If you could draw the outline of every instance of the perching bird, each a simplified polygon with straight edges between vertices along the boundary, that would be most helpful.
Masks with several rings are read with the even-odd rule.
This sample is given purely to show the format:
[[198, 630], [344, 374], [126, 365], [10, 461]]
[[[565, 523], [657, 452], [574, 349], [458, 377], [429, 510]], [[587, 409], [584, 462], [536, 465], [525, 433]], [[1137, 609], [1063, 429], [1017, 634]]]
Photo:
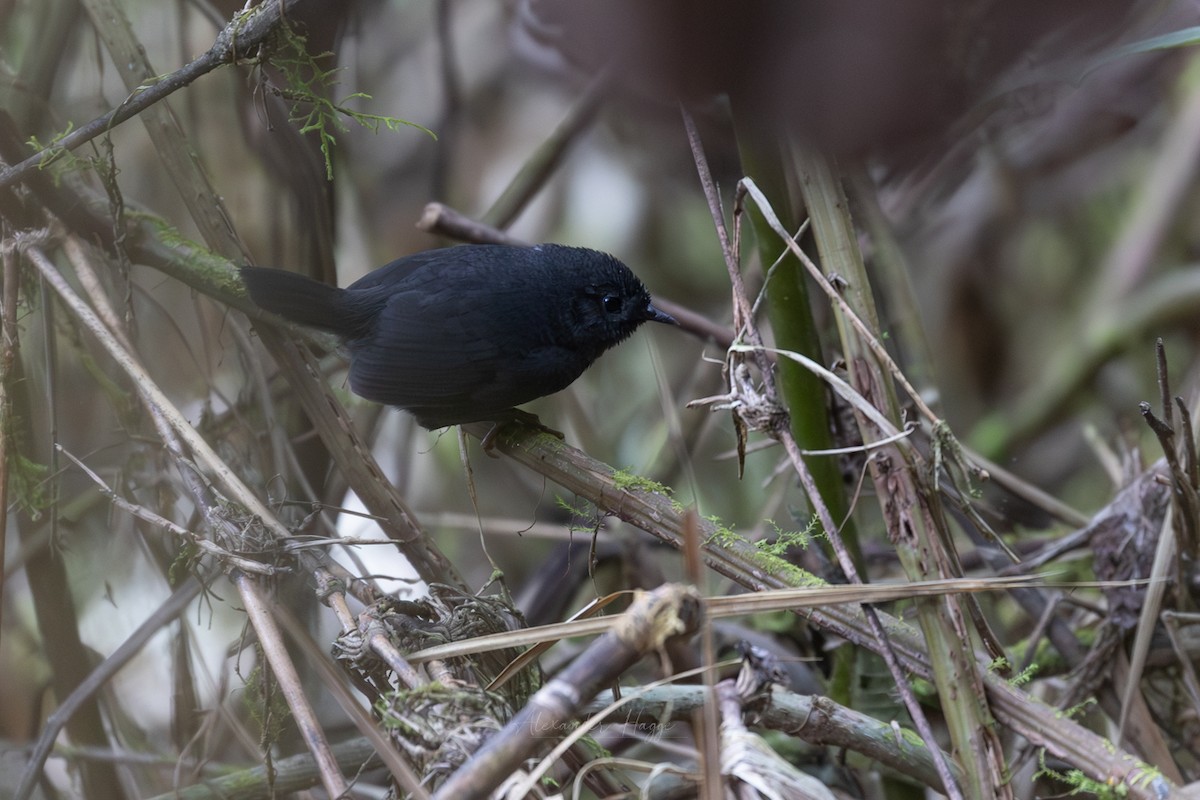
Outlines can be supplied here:
[[545, 244], [536, 246], [468, 245], [428, 251], [392, 261], [342, 290], [283, 270], [246, 267], [240, 273], [255, 304], [294, 322], [333, 332], [343, 339], [350, 358], [350, 389], [364, 398], [410, 411], [428, 429], [476, 421], [536, 420], [515, 406], [566, 388], [604, 352], [626, 338], [645, 320], [675, 324], [675, 320], [654, 306], [645, 287], [624, 263], [607, 254], [582, 248]]

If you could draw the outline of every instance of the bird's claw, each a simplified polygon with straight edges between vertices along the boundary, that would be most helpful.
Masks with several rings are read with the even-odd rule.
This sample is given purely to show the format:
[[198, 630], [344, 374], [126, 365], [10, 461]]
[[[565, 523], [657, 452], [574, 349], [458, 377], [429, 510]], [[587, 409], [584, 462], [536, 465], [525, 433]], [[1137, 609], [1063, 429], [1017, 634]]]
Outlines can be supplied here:
[[513, 409], [510, 416], [502, 420], [497, 420], [481, 441], [482, 450], [490, 457], [499, 458], [494, 449], [498, 438], [505, 429], [515, 426], [529, 427], [549, 434], [561, 439], [565, 439], [564, 433], [541, 423], [538, 417], [534, 414], [517, 409]]

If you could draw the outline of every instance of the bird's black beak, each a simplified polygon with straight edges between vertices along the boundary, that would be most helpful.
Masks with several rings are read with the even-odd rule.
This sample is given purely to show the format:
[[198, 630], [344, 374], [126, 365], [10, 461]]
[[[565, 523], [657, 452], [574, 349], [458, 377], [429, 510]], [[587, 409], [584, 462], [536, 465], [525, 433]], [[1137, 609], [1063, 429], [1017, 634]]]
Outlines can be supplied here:
[[649, 303], [645, 310], [645, 320], [674, 325], [679, 324], [675, 318], [653, 305], [653, 303]]

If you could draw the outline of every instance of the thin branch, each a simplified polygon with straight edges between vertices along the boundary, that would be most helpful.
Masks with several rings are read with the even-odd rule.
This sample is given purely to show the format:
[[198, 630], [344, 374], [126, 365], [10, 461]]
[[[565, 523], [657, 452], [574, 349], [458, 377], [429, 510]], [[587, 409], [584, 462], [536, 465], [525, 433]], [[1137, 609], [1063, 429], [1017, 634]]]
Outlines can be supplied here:
[[[218, 478], [230, 495], [257, 517], [279, 539], [286, 540], [291, 534], [240, 480], [166, 397], [133, 356], [76, 293], [38, 247], [29, 247], [26, 256], [75, 316], [133, 381], [140, 398], [149, 411], [165, 443], [175, 458], [182, 474], [206, 520], [213, 526], [228, 526], [232, 523], [211, 499], [207, 484], [201, 482], [199, 469], [192, 465], [185, 447]], [[341, 796], [347, 787], [326, 740], [280, 637], [265, 609], [258, 585], [245, 573], [235, 569], [231, 575], [275, 673], [279, 679], [290, 709], [301, 729], [301, 733], [320, 767], [324, 784], [332, 797]]]
[[[764, 391], [768, 399], [779, 405], [771, 368], [762, 354], [762, 340], [750, 312], [751, 307], [741, 278], [738, 257], [729, 240], [715, 184], [708, 169], [706, 157], [693, 121], [687, 111], [683, 110], [684, 123], [701, 183], [711, 211], [725, 257], [733, 290], [736, 326], [753, 346], [763, 377]], [[908, 681], [876, 610], [871, 605], [863, 605], [863, 612], [895, 684], [918, 730], [931, 752], [940, 778], [950, 800], [959, 800], [962, 796], [949, 765], [938, 746], [936, 736]], [[779, 424], [769, 433], [781, 441], [811, 505], [823, 528], [843, 572], [851, 583], [861, 583], [856, 567], [839, 532], [839, 527], [827, 506], [788, 426]], [[769, 205], [750, 179], [746, 178], [738, 185], [745, 186], [754, 198], [763, 216], [808, 267], [811, 263], [791, 235], [787, 233]], [[864, 340], [872, 343], [873, 348], [883, 349], [824, 276], [816, 269], [818, 278], [859, 328]], [[872, 418], [881, 416], [878, 411], [865, 403]], [[900, 371], [889, 358], [886, 362], [897, 375]]]
[[[713, 180], [698, 132], [690, 113], [681, 105], [681, 113], [694, 161], [717, 232], [732, 288], [733, 297], [735, 338], [744, 335], [751, 345], [761, 348], [763, 341], [753, 321], [752, 309], [741, 277], [739, 257], [734, 244], [729, 237], [717, 188]], [[776, 397], [774, 373], [769, 360], [760, 352], [755, 354], [755, 362], [760, 372], [766, 394], [770, 397]]]
[[[674, 548], [683, 549], [684, 515], [666, 494], [617, 484], [614, 467], [596, 460], [551, 435], [514, 428], [495, 437], [495, 450], [596, 505], [602, 513], [611, 515], [641, 529]], [[980, 677], [996, 720], [1049, 753], [1067, 760], [1092, 779], [1117, 781], [1128, 797], [1143, 800], [1172, 800], [1181, 797], [1174, 783], [1150, 772], [1140, 760], [1125, 751], [1113, 749], [1106, 740], [1018, 690], [997, 675], [985, 672]], [[712, 520], [699, 519], [703, 558], [709, 567], [751, 591], [809, 584], [819, 579], [781, 560], [764, 555], [749, 542], [728, 536]], [[806, 609], [796, 607], [795, 612], [827, 632], [877, 653], [880, 647], [860, 606], [845, 605]], [[878, 612], [905, 673], [929, 679], [933, 676], [926, 645], [919, 631], [900, 619]], [[470, 434], [481, 440], [493, 427], [485, 422], [465, 426]]]
[[144, 645], [166, 625], [182, 613], [201, 590], [200, 582], [192, 576], [164, 602], [72, 691], [47, 718], [26, 764], [16, 791], [13, 795], [14, 800], [26, 800], [37, 785], [46, 761], [50, 755], [59, 734], [79, 708], [99, 691], [125, 666], [139, 653]]
[[[697, 597], [689, 587], [666, 584], [651, 592], [643, 594], [623, 616], [623, 623], [593, 643], [557, 675], [534, 694], [522, 709], [441, 785], [434, 796], [435, 800], [449, 800], [462, 797], [484, 797], [516, 770], [525, 759], [538, 754], [559, 738], [559, 732], [595, 694], [644, 656], [661, 650], [670, 638], [694, 634], [698, 620]], [[548, 760], [522, 780], [522, 787], [511, 794], [515, 797], [525, 797], [544, 773]]]
[[304, 691], [304, 686], [284, 644], [282, 636], [259, 584], [243, 573], [236, 571], [230, 576], [238, 590], [247, 615], [257, 634], [265, 656], [279, 682], [280, 688], [294, 717], [298, 731], [317, 762], [326, 791], [334, 798], [345, 796], [349, 789], [334, 757], [319, 721]]
[[603, 69], [594, 77], [566, 116], [524, 165], [519, 173], [483, 217], [486, 223], [500, 229], [507, 228], [524, 209], [560, 165], [568, 149], [592, 123], [603, 101], [608, 86], [610, 70]]
[[216, 68], [249, 56], [263, 43], [279, 22], [301, 0], [267, 0], [263, 3], [235, 16], [218, 35], [211, 48], [193, 61], [158, 81], [134, 92], [117, 107], [59, 139], [33, 156], [0, 171], [0, 188], [9, 186], [42, 167], [65, 152], [73, 150], [107, 132]]
[[83, 462], [60, 445], [56, 444], [56, 449], [64, 455], [98, 486], [102, 494], [110, 500], [114, 505], [135, 517], [160, 528], [213, 557], [227, 567], [239, 569], [246, 572], [268, 576], [286, 573], [288, 569], [265, 564], [236, 554], [152, 511], [144, 506], [130, 502], [118, 494], [96, 473]]

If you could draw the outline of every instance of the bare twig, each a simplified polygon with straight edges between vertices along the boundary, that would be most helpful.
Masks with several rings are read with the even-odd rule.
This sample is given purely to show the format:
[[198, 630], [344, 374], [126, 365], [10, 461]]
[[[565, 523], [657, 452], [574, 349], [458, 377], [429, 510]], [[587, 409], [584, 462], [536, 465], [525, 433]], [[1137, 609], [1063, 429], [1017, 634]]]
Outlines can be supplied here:
[[294, 716], [299, 733], [317, 762], [325, 788], [331, 797], [343, 797], [349, 788], [332, 753], [320, 723], [304, 691], [304, 686], [284, 644], [282, 634], [277, 625], [261, 586], [242, 573], [236, 571], [230, 576], [238, 590], [247, 615], [257, 634], [265, 656], [279, 682], [279, 686]]
[[[729, 236], [720, 201], [694, 121], [687, 109], [681, 106], [681, 114], [698, 173], [715, 225], [731, 284], [733, 297], [735, 337], [745, 336], [748, 342], [753, 346], [761, 348], [763, 342], [754, 322], [751, 307], [741, 276], [738, 253]], [[754, 356], [766, 394], [770, 397], [776, 397], [774, 373], [770, 362], [761, 351]]]
[[[232, 471], [166, 397], [133, 356], [74, 291], [40, 249], [33, 246], [26, 251], [27, 257], [76, 317], [132, 380], [166, 444], [174, 456], [199, 508], [204, 510], [206, 520], [213, 526], [228, 526], [228, 520], [210, 499], [207, 485], [199, 480], [200, 472], [192, 465], [185, 447], [198, 458], [202, 466], [213, 474], [228, 493], [259, 518], [271, 533], [279, 539], [286, 539], [291, 535]], [[301, 732], [322, 769], [323, 780], [331, 796], [339, 796], [346, 787], [306, 697], [295, 670], [268, 615], [258, 586], [244, 572], [233, 570], [232, 577], [282, 686], [289, 705], [301, 728]]]
[[429, 796], [421, 784], [421, 776], [416, 775], [411, 767], [402, 757], [347, 686], [345, 673], [338, 669], [331, 660], [327, 652], [316, 644], [307, 630], [285, 606], [275, 610], [275, 615], [282, 626], [306, 655], [320, 677], [326, 689], [362, 735], [372, 742], [374, 749], [394, 779], [398, 788], [415, 800], [428, 800]]
[[[641, 596], [624, 616], [625, 624], [599, 639], [536, 693], [508, 724], [472, 756], [470, 760], [445, 781], [434, 796], [438, 800], [486, 797], [502, 781], [512, 774], [526, 758], [534, 756], [559, 739], [561, 730], [598, 691], [642, 657], [661, 650], [670, 638], [694, 633], [697, 620], [696, 597], [690, 588], [667, 584]], [[512, 796], [523, 797], [535, 786], [546, 766], [544, 761], [542, 768], [531, 772]]]
[[[837, 605], [893, 602], [924, 597], [1006, 591], [1043, 583], [1036, 575], [1013, 578], [961, 578], [893, 584], [832, 584], [781, 589], [764, 589], [741, 595], [703, 597], [708, 617], [713, 620], [734, 618], [750, 615]], [[415, 663], [466, 656], [502, 649], [551, 643], [561, 639], [603, 634], [622, 624], [620, 614], [581, 618], [573, 617], [570, 621], [484, 635], [433, 646], [408, 654], [408, 659]], [[1073, 582], [1067, 585], [1073, 589], [1084, 588], [1087, 584]]]
[[0, 189], [22, 179], [32, 171], [40, 168], [64, 152], [75, 149], [137, 115], [147, 108], [224, 64], [232, 63], [253, 53], [273, 30], [280, 20], [300, 0], [267, 0], [262, 4], [239, 14], [224, 27], [209, 50], [185, 66], [158, 81], [133, 92], [121, 105], [59, 139], [55, 143], [21, 162], [0, 171]]
[[[613, 468], [547, 434], [515, 428], [495, 438], [495, 449], [597, 506], [601, 510], [647, 532], [676, 549], [683, 549], [683, 515], [667, 495], [617, 484]], [[985, 673], [980, 676], [995, 718], [1003, 725], [1049, 753], [1062, 758], [1093, 779], [1112, 782], [1136, 800], [1172, 800], [1181, 797], [1174, 783], [1150, 772], [1137, 757], [1106, 745], [1106, 740], [1028, 696], [995, 674]], [[819, 579], [778, 559], [767, 557], [748, 542], [722, 537], [716, 523], [699, 519], [704, 563], [750, 591], [810, 584]], [[796, 607], [796, 612], [824, 630], [876, 653], [881, 646], [858, 604], [805, 609]], [[879, 613], [904, 671], [928, 679], [933, 676], [927, 646], [920, 633], [898, 618]], [[485, 423], [465, 426], [474, 437], [483, 438], [493, 427]]]
[[[718, 232], [733, 287], [736, 328], [743, 331], [756, 352], [762, 352], [762, 339], [749, 311], [751, 307], [741, 280], [737, 254], [731, 245], [720, 209], [719, 199], [695, 125], [684, 109], [684, 123], [705, 194]], [[919, 732], [929, 748], [948, 796], [953, 800], [961, 797], [954, 775], [938, 747], [936, 737], [912, 689], [874, 608], [864, 604], [863, 612], [895, 684]], [[788, 425], [777, 425], [769, 433], [781, 442], [817, 517], [820, 521], [840, 567], [850, 582], [861, 583], [856, 567], [839, 532], [839, 527], [825, 503]], [[760, 192], [754, 197], [763, 216], [809, 267], [811, 262], [783, 227]], [[816, 270], [818, 278], [859, 328], [863, 338], [881, 349], [874, 338], [820, 271]], [[763, 356], [758, 356], [763, 376], [764, 391], [771, 403], [782, 405], [775, 395], [775, 386], [770, 367]], [[758, 190], [748, 178], [741, 183], [754, 195]], [[888, 359], [895, 373], [900, 372]]]
[[440, 202], [430, 202], [425, 207], [422, 215], [416, 224], [416, 228], [460, 241], [489, 244], [501, 244], [523, 246], [527, 243], [495, 227], [468, 217], [455, 209]]
[[201, 590], [201, 583], [193, 576], [171, 594], [120, 646], [104, 659], [68, 697], [64, 698], [47, 718], [25, 766], [19, 786], [13, 796], [15, 800], [23, 800], [31, 796], [59, 734], [77, 710], [100, 690], [141, 651], [142, 647], [167, 624], [183, 612]]
[[526, 206], [559, 166], [568, 149], [591, 124], [602, 103], [608, 84], [609, 70], [603, 70], [594, 76], [567, 115], [524, 165], [519, 173], [483, 217], [484, 222], [497, 228], [507, 228]]
[[150, 510], [144, 506], [132, 503], [119, 495], [95, 472], [59, 444], [55, 447], [72, 462], [98, 486], [102, 494], [118, 507], [135, 517], [158, 527], [203, 551], [228, 567], [255, 574], [266, 575], [277, 575], [288, 571], [287, 569], [258, 562], [236, 554]]

